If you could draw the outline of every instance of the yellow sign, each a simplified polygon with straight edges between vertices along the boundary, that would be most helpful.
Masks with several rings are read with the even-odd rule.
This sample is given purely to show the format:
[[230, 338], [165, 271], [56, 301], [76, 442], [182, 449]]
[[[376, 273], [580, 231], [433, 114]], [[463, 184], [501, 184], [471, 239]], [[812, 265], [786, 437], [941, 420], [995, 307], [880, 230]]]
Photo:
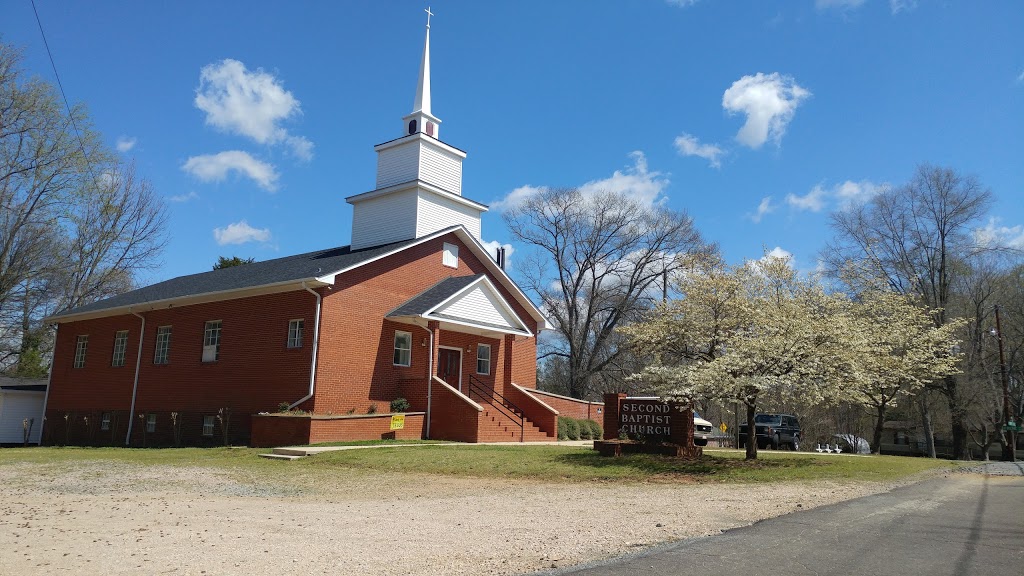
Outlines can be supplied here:
[[393, 415], [391, 421], [390, 426], [390, 430], [399, 430], [404, 429], [405, 415]]
[[724, 422], [720, 424], [719, 429], [720, 429], [722, 433], [725, 433], [726, 432], [728, 428], [726, 424]]

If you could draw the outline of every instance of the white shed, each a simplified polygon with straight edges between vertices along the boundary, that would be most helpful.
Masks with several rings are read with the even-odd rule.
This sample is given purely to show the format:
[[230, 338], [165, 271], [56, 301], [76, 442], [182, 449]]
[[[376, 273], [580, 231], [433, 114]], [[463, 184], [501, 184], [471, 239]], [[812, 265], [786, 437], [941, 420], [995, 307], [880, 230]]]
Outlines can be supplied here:
[[26, 418], [30, 425], [29, 443], [35, 444], [39, 443], [42, 426], [42, 416], [47, 384], [45, 380], [35, 380], [0, 377], [0, 444], [20, 444], [24, 443], [25, 424]]

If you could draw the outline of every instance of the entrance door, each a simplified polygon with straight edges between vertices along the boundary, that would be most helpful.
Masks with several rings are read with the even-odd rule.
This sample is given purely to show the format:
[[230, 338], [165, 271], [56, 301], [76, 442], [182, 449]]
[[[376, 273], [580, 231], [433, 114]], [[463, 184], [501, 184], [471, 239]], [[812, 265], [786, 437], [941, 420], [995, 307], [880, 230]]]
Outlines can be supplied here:
[[439, 358], [437, 370], [437, 376], [454, 388], [461, 391], [461, 351], [455, 349], [439, 348]]

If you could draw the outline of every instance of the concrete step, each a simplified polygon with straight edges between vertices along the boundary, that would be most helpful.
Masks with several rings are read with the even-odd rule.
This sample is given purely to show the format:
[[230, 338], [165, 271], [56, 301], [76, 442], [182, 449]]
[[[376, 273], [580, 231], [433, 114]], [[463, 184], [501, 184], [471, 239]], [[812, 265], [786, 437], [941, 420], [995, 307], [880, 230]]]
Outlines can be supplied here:
[[299, 459], [305, 457], [302, 455], [292, 455], [286, 454], [268, 453], [263, 454], [259, 454], [258, 456], [264, 458], [270, 459], [285, 460], [290, 461]]

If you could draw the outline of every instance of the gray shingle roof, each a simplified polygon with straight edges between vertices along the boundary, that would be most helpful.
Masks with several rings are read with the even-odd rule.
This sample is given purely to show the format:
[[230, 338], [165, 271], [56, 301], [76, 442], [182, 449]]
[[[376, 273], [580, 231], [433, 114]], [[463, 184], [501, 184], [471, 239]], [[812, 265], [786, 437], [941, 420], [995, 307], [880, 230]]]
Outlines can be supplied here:
[[421, 315], [425, 314], [434, 307], [483, 276], [482, 274], [465, 276], [449, 277], [439, 282], [401, 305], [387, 315], [388, 317], [409, 316]]
[[339, 271], [419, 242], [423, 238], [419, 238], [353, 251], [347, 246], [333, 248], [179, 277], [157, 283], [90, 304], [57, 313], [54, 318], [207, 294], [231, 291], [312, 279]]

